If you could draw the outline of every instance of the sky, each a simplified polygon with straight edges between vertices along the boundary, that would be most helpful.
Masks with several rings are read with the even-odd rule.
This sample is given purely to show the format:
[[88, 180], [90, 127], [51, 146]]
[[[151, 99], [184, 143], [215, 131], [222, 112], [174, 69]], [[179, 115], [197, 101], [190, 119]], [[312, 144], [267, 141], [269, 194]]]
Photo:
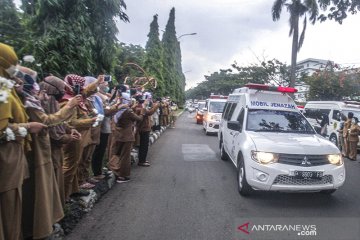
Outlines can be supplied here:
[[[129, 44], [145, 46], [150, 28], [150, 24], [154, 15], [158, 13], [159, 32], [162, 34], [168, 20], [171, 8], [175, 7], [175, 24], [177, 36], [192, 33], [197, 33], [179, 38], [181, 48], [183, 72], [186, 78], [186, 90], [205, 80], [204, 75], [209, 75], [222, 69], [228, 69], [234, 61], [241, 66], [246, 66], [259, 63], [259, 60], [270, 60], [275, 58], [286, 64], [291, 65], [291, 49], [292, 39], [289, 35], [289, 13], [283, 8], [280, 20], [273, 22], [271, 14], [271, 8], [275, 0], [124, 0], [127, 6], [126, 13], [130, 19], [130, 23], [125, 23], [119, 20], [117, 22], [119, 32], [117, 36], [119, 41]], [[360, 13], [356, 15], [349, 15], [341, 25], [333, 21], [317, 22], [314, 26], [308, 22], [304, 43], [298, 55], [298, 61], [310, 58], [315, 58], [334, 61], [345, 66], [360, 66], [360, 32], [358, 27], [360, 22]], [[16, 5], [20, 5], [20, 0], [15, 0]]]
[[[280, 20], [276, 22], [272, 21], [271, 10], [274, 0], [124, 0], [127, 5], [126, 13], [130, 19], [130, 24], [118, 21], [117, 25], [119, 30], [118, 40], [125, 43], [145, 46], [150, 28], [150, 24], [154, 15], [158, 13], [158, 19], [160, 35], [165, 28], [171, 8], [175, 6], [175, 24], [177, 36], [190, 33], [196, 33], [196, 35], [183, 36], [179, 39], [182, 56], [182, 65], [186, 80], [186, 90], [205, 80], [204, 76], [220, 70], [229, 68], [235, 61], [241, 66], [246, 66], [256, 63], [263, 59], [270, 60], [274, 58], [290, 65], [291, 61], [291, 48], [292, 40], [289, 36], [289, 15], [285, 8], [282, 12]], [[298, 62], [307, 58], [315, 58], [335, 61], [340, 64], [360, 66], [360, 33], [358, 29], [360, 21], [360, 14], [348, 16], [341, 25], [333, 21], [329, 21], [313, 25], [308, 22], [304, 43], [298, 55]]]

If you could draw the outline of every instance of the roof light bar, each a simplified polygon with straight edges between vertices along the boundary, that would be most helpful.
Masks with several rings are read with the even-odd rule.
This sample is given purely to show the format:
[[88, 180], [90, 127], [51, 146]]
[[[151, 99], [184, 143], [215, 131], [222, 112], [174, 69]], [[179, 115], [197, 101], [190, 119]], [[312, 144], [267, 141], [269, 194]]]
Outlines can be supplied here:
[[255, 89], [269, 91], [275, 91], [285, 93], [296, 93], [298, 89], [289, 87], [276, 86], [272, 86], [261, 84], [249, 83], [244, 86], [247, 87], [251, 89]]

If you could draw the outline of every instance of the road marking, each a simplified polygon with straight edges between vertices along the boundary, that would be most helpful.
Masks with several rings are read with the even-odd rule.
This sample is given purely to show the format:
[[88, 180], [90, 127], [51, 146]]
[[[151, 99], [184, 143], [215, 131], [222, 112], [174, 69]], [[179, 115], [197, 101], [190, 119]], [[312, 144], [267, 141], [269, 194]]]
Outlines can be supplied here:
[[182, 144], [182, 151], [184, 158], [185, 161], [217, 161], [216, 155], [215, 153], [208, 145], [204, 144]]

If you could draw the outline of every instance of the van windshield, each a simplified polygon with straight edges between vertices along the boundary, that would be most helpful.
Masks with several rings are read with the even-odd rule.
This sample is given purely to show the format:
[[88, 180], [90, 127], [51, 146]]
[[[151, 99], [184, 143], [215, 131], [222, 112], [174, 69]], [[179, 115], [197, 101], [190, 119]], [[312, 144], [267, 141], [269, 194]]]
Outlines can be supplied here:
[[198, 103], [198, 109], [201, 110], [205, 107], [205, 102], [202, 102]]
[[305, 133], [308, 134], [316, 134], [311, 126], [303, 115], [297, 112], [281, 111], [275, 110], [271, 110], [253, 109], [248, 111], [247, 122], [247, 130], [252, 131], [277, 132]]
[[209, 107], [209, 112], [214, 113], [222, 113], [224, 109], [225, 103], [227, 102], [210, 102]]

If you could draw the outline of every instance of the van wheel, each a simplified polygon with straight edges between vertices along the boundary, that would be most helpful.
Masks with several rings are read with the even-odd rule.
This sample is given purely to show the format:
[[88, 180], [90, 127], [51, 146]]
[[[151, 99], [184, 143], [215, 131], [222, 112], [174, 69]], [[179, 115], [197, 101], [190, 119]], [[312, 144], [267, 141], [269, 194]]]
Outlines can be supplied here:
[[329, 195], [333, 194], [337, 189], [331, 189], [327, 190], [323, 190], [319, 192], [323, 194]]
[[247, 182], [246, 177], [246, 173], [245, 168], [244, 161], [242, 156], [240, 156], [238, 162], [238, 190], [241, 196], [248, 196], [252, 193], [253, 189], [252, 188]]
[[332, 134], [329, 139], [329, 140], [337, 146], [338, 146], [338, 142], [337, 138], [335, 134]]
[[221, 160], [226, 161], [230, 158], [229, 157], [227, 153], [225, 152], [223, 140], [221, 138], [220, 143], [220, 154]]

